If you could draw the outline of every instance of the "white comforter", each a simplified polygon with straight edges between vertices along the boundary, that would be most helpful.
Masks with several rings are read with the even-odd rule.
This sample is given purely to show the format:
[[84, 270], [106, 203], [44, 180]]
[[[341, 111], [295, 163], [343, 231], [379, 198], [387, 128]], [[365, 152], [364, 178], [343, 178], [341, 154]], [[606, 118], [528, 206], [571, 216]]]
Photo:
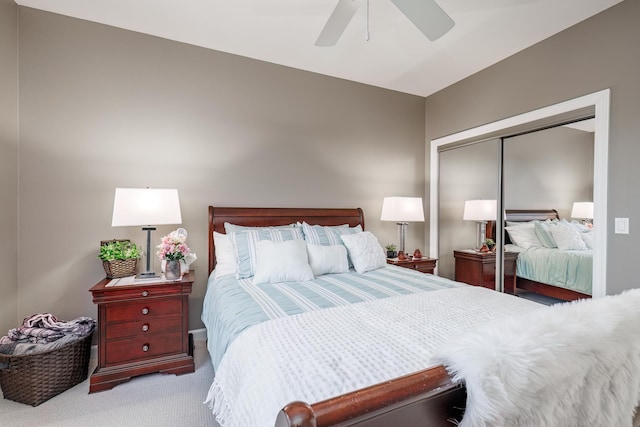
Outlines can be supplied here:
[[436, 365], [430, 359], [444, 342], [489, 320], [539, 309], [538, 304], [478, 287], [464, 287], [396, 297], [321, 310], [265, 322], [243, 332], [231, 345], [221, 362], [208, 396], [207, 400], [222, 427], [273, 426], [278, 412], [284, 405], [297, 399], [312, 403]]

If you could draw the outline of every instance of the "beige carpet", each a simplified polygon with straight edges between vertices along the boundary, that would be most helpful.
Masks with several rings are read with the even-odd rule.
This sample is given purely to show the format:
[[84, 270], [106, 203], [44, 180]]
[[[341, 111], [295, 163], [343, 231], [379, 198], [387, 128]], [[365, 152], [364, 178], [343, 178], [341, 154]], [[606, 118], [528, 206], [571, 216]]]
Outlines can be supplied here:
[[[194, 352], [196, 372], [179, 376], [173, 375], [153, 374], [135, 378], [110, 390], [88, 395], [89, 383], [88, 379], [74, 387], [36, 407], [15, 402], [2, 398], [0, 402], [0, 426], [5, 427], [49, 426], [56, 427], [133, 426], [137, 427], [152, 426], [215, 426], [214, 420], [210, 410], [203, 402], [213, 379], [213, 371], [205, 341], [194, 341]], [[93, 371], [96, 361], [92, 359], [89, 372]]]

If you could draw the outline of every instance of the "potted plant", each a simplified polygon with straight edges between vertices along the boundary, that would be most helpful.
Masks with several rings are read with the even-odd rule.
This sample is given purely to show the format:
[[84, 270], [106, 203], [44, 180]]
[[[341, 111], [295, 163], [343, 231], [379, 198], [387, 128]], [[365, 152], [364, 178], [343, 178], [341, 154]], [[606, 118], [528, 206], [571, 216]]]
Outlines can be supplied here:
[[396, 249], [397, 249], [395, 244], [390, 243], [385, 246], [387, 259], [388, 258], [393, 258], [397, 257], [397, 253]]
[[494, 240], [490, 238], [486, 238], [484, 243], [488, 248], [491, 252], [495, 248], [495, 244]]
[[117, 278], [135, 275], [137, 265], [137, 261], [140, 257], [141, 253], [139, 248], [133, 243], [128, 240], [110, 240], [108, 241], [102, 241], [98, 258], [103, 261], [103, 266], [108, 278]]

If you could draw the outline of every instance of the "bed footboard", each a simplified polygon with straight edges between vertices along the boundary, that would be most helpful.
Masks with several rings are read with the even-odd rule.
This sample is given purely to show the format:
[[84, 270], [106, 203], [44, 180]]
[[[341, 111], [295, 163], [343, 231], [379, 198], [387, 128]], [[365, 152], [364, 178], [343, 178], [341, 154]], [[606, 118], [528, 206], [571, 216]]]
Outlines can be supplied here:
[[304, 402], [293, 402], [284, 407], [277, 416], [275, 427], [316, 427], [340, 425], [356, 425], [364, 427], [378, 427], [393, 425], [409, 425], [450, 426], [454, 425], [453, 420], [460, 420], [466, 403], [466, 391], [463, 385], [453, 383], [444, 366], [437, 366], [323, 401], [311, 405]]

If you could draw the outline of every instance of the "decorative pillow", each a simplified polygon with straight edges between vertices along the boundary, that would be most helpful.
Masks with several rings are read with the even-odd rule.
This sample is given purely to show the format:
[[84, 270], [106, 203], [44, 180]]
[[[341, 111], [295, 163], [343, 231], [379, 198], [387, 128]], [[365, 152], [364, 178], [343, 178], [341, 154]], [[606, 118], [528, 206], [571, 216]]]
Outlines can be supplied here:
[[579, 232], [569, 224], [560, 223], [556, 226], [550, 228], [551, 233], [555, 242], [556, 242], [558, 248], [562, 250], [585, 250], [588, 248], [582, 239]]
[[356, 227], [349, 227], [348, 224], [337, 226], [332, 226], [310, 225], [305, 222], [302, 223], [302, 228], [305, 240], [309, 243], [313, 244], [326, 246], [333, 245], [344, 245], [340, 237], [343, 234], [349, 234], [358, 233], [363, 231], [361, 225], [357, 225]]
[[593, 248], [593, 236], [592, 232], [583, 232], [585, 233], [580, 233], [580, 236], [584, 242], [587, 248], [588, 249], [592, 250]]
[[254, 230], [273, 229], [287, 229], [291, 228], [300, 227], [299, 223], [294, 223], [286, 225], [280, 226], [267, 226], [261, 227], [243, 226], [229, 223], [225, 221], [224, 225], [225, 231], [228, 234], [233, 232], [248, 231]]
[[357, 273], [362, 273], [386, 266], [386, 255], [382, 247], [379, 243], [377, 239], [372, 233], [367, 231], [354, 234], [345, 234], [340, 237], [347, 248], [351, 260]]
[[534, 223], [530, 222], [526, 222], [518, 225], [505, 227], [507, 231], [512, 242], [518, 246], [527, 249], [531, 247], [536, 246], [540, 247], [542, 244], [536, 235]]
[[590, 228], [585, 224], [575, 220], [570, 223], [578, 232], [585, 233], [591, 231], [591, 228]]
[[349, 268], [347, 250], [343, 244], [337, 245], [326, 246], [307, 243], [307, 250], [309, 258], [309, 264], [315, 277], [325, 274], [342, 273], [348, 272]]
[[253, 276], [255, 272], [256, 258], [256, 248], [259, 241], [266, 240], [279, 242], [298, 239], [303, 240], [302, 230], [298, 228], [275, 229], [271, 228], [265, 228], [257, 230], [247, 230], [228, 234], [234, 244], [237, 260], [237, 267], [236, 278], [240, 279]]
[[557, 225], [552, 225], [551, 221], [534, 221], [535, 233], [538, 239], [544, 247], [549, 248], [556, 248], [557, 246], [550, 232], [549, 228]]
[[280, 242], [276, 242], [268, 240], [263, 240], [257, 243], [256, 250], [256, 262], [255, 273], [253, 277], [253, 284], [268, 283], [276, 283], [292, 281], [303, 281], [312, 280], [314, 276], [308, 261], [306, 246], [304, 240], [299, 239]]
[[235, 249], [232, 240], [228, 235], [220, 233], [214, 231], [215, 251], [216, 260], [215, 273], [215, 277], [218, 278], [225, 275], [231, 274], [235, 274], [237, 270], [237, 262]]

